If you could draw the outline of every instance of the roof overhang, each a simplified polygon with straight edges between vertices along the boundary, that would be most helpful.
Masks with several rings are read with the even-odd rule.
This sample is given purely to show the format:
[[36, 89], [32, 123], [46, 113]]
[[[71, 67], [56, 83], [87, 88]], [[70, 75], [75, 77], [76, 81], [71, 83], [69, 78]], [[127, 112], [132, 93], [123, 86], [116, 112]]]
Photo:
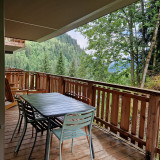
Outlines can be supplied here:
[[59, 0], [5, 0], [5, 37], [12, 37], [20, 39], [36, 41], [40, 42], [57, 36], [62, 34], [70, 30], [80, 26], [100, 17], [131, 4], [132, 3], [138, 0], [63, 0], [65, 1]]

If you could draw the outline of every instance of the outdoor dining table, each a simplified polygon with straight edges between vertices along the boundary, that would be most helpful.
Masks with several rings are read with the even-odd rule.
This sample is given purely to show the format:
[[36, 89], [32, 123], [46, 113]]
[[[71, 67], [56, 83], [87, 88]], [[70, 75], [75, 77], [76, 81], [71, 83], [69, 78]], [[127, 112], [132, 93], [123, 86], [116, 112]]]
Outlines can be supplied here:
[[[22, 95], [21, 98], [22, 98], [26, 101], [25, 102], [32, 106], [35, 110], [48, 119], [48, 127], [46, 136], [45, 153], [45, 160], [47, 160], [49, 159], [49, 155], [48, 153], [49, 149], [50, 133], [50, 118], [61, 116], [63, 116], [66, 114], [86, 111], [94, 109], [95, 111], [95, 108], [87, 104], [70, 97], [63, 95], [59, 93], [40, 93], [38, 94]], [[95, 157], [94, 155], [94, 151], [92, 142], [91, 141], [92, 147], [93, 158]]]

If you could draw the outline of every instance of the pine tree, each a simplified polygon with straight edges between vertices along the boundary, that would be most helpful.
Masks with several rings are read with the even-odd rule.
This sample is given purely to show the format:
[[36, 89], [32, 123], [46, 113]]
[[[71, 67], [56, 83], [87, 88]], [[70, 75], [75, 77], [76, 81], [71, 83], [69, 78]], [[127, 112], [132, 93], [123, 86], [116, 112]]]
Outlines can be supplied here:
[[45, 52], [43, 59], [42, 60], [41, 72], [49, 73], [50, 71], [50, 65], [48, 56]]
[[73, 58], [71, 65], [69, 69], [69, 76], [71, 77], [75, 77], [76, 75], [76, 71], [75, 60]]
[[61, 51], [57, 62], [56, 71], [56, 73], [59, 75], [64, 75], [65, 73], [64, 61], [63, 56]]

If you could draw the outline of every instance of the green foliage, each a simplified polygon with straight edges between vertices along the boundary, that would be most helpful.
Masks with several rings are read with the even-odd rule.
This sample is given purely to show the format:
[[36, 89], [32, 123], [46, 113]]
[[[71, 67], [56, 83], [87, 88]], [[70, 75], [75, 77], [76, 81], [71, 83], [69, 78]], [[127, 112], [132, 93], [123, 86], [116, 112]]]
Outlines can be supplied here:
[[160, 92], [160, 75], [156, 75], [158, 76], [148, 77], [147, 76], [147, 80], [145, 86], [145, 87], [149, 89], [159, 90]]
[[75, 60], [73, 58], [71, 65], [69, 69], [69, 73], [68, 76], [72, 77], [76, 77], [76, 69]]
[[91, 76], [90, 72], [89, 71], [91, 67], [90, 64], [91, 64], [90, 61], [90, 56], [88, 55], [84, 52], [82, 52], [82, 54], [80, 58], [80, 64], [77, 71], [77, 77], [87, 79], [92, 79]]
[[[66, 34], [42, 43], [26, 42], [26, 47], [24, 51], [18, 52], [13, 55], [6, 55], [6, 67], [12, 67], [21, 68], [25, 70], [39, 71], [76, 77], [95, 80], [126, 85], [131, 85], [133, 81], [138, 85], [142, 76], [144, 66], [150, 45], [160, 5], [159, 0], [142, 0], [131, 5], [102, 17], [79, 28], [77, 30], [85, 36], [89, 43], [87, 50], [91, 50], [88, 55], [78, 46], [76, 41]], [[150, 72], [154, 75], [159, 74], [160, 65], [160, 27], [159, 29], [156, 44], [153, 52], [155, 59], [152, 55], [149, 67]], [[107, 71], [114, 62], [114, 72]], [[129, 69], [128, 64], [133, 66]]]
[[47, 54], [45, 52], [42, 60], [41, 71], [41, 72], [50, 73], [50, 66], [49, 62], [50, 62]]
[[56, 71], [57, 62], [59, 57], [59, 52], [62, 51], [65, 67], [66, 74], [68, 74], [68, 68], [69, 68], [73, 58], [74, 58], [76, 65], [78, 66], [79, 64], [81, 52], [83, 51], [77, 44], [76, 40], [72, 39], [69, 35], [65, 34], [60, 36], [41, 43], [26, 41], [25, 44], [25, 49], [21, 51], [15, 53], [11, 55], [6, 54], [5, 61], [6, 67], [20, 68], [26, 70], [34, 71], [49, 72], [55, 74], [59, 74]]
[[64, 61], [63, 56], [61, 51], [60, 53], [59, 58], [57, 62], [56, 71], [57, 74], [60, 75], [65, 75]]
[[[89, 65], [83, 63], [83, 65], [88, 67], [87, 70], [89, 71], [90, 79], [115, 83], [131, 85], [131, 73], [134, 73], [133, 75], [133, 79], [137, 85], [140, 83], [140, 79], [142, 76], [144, 64], [145, 63], [153, 33], [157, 18], [158, 13], [158, 9], [160, 5], [159, 0], [148, 0], [146, 1], [143, 0], [112, 13], [86, 24], [78, 29], [89, 41], [89, 45], [87, 49], [93, 52], [88, 56], [88, 60], [84, 61], [84, 63], [89, 63]], [[119, 62], [113, 67], [118, 68], [127, 63], [131, 65], [132, 60], [132, 72], [131, 72], [131, 68], [124, 68], [123, 70], [112, 73], [108, 72], [108, 69], [112, 62]], [[157, 43], [155, 50], [156, 54], [156, 65], [153, 71], [158, 72], [155, 68], [159, 68], [158, 65], [160, 62], [160, 57], [158, 53], [160, 52], [159, 37]], [[153, 69], [153, 57], [150, 63], [150, 69]], [[144, 2], [144, 6], [143, 6], [141, 2]], [[159, 33], [160, 35], [160, 28]]]

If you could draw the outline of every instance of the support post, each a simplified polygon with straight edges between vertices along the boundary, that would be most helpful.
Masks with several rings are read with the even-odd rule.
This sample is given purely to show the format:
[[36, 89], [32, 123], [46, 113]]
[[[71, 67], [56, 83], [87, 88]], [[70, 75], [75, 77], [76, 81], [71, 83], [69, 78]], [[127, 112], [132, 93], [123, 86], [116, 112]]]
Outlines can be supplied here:
[[154, 160], [156, 155], [155, 152], [156, 148], [158, 144], [157, 141], [158, 141], [159, 127], [159, 117], [160, 119], [159, 114], [160, 100], [160, 96], [157, 96], [151, 95], [149, 104], [148, 115], [147, 133], [146, 142], [146, 159], [149, 160]]
[[4, 141], [5, 125], [5, 59], [4, 42], [4, 0], [0, 0], [0, 159], [3, 160], [4, 158]]
[[88, 84], [88, 95], [89, 101], [89, 105], [93, 105], [93, 98], [94, 94], [93, 89], [93, 84], [94, 83], [90, 82]]

